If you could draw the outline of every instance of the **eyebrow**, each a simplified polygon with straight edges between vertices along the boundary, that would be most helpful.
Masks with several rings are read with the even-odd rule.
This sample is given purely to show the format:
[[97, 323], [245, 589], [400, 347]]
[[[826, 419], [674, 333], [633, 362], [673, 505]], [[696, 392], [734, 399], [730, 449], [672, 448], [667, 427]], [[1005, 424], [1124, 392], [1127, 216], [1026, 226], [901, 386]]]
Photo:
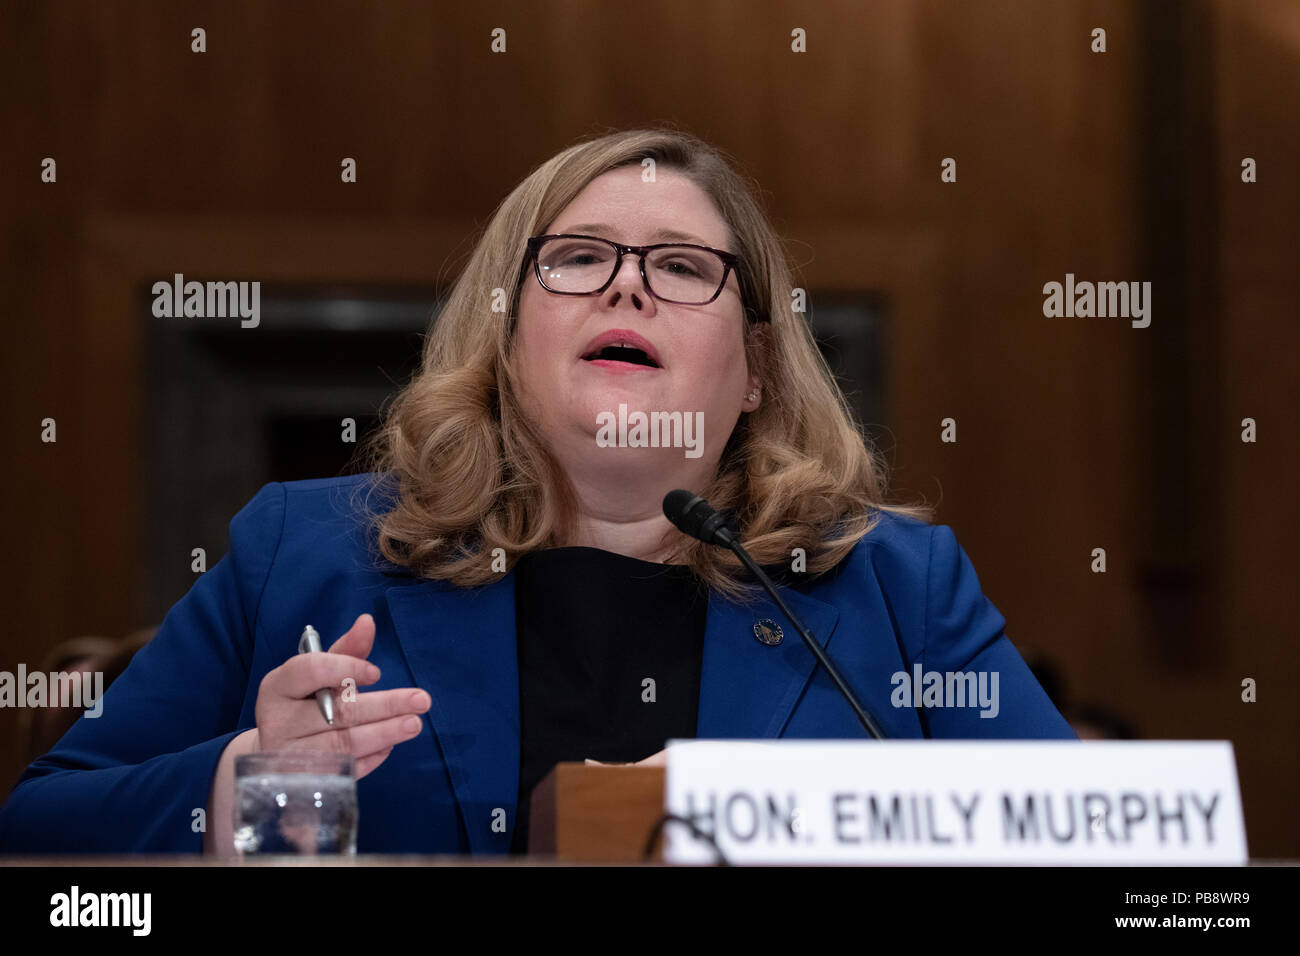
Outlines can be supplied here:
[[[652, 234], [651, 239], [652, 243], [663, 241], [679, 241], [697, 244], [704, 246], [713, 247], [712, 243], [707, 242], [697, 236], [671, 229], [661, 229]], [[614, 230], [610, 225], [602, 223], [585, 223], [564, 228], [563, 233], [583, 233], [606, 236]]]

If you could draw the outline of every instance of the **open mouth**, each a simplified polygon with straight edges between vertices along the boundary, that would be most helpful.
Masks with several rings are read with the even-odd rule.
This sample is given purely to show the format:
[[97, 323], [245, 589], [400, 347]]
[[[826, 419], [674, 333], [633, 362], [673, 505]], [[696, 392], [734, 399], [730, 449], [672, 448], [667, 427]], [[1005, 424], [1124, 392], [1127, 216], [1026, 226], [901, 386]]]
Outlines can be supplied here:
[[584, 356], [583, 361], [595, 361], [600, 360], [620, 362], [652, 368], [660, 368], [659, 364], [652, 359], [644, 350], [631, 346], [607, 345]]

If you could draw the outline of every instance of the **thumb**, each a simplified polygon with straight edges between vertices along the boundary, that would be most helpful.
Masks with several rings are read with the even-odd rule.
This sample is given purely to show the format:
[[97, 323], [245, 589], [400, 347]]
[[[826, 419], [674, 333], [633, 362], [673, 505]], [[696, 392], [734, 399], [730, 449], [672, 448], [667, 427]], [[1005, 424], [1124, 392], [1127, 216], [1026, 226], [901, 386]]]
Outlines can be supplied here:
[[329, 652], [342, 654], [363, 659], [367, 659], [372, 649], [375, 633], [375, 624], [372, 616], [368, 614], [362, 614], [356, 620], [350, 630], [330, 646]]

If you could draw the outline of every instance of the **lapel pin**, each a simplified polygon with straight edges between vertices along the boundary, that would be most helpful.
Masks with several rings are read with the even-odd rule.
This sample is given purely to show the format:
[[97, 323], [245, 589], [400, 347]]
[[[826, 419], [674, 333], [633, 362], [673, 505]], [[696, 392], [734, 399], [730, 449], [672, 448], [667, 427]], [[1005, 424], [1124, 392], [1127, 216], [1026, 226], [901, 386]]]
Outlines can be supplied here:
[[761, 619], [753, 625], [754, 634], [761, 643], [768, 646], [777, 646], [783, 641], [783, 632], [780, 626], [770, 619]]

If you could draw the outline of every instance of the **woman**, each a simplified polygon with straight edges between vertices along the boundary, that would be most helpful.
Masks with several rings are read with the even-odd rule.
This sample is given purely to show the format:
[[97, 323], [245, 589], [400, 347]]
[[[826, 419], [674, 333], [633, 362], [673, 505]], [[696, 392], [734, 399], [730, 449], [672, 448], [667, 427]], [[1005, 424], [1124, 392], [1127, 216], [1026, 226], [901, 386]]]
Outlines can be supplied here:
[[[889, 737], [1074, 737], [1011, 644], [950, 529], [924, 524], [920, 510], [885, 505], [881, 467], [864, 443], [801, 315], [790, 310], [792, 282], [777, 239], [744, 182], [712, 148], [681, 133], [635, 130], [568, 148], [533, 172], [498, 208], [430, 333], [421, 371], [390, 409], [367, 476], [268, 485], [231, 521], [231, 550], [169, 613], [158, 635], [106, 694], [102, 719], [81, 721], [26, 773], [0, 815], [0, 851], [229, 851], [234, 757], [254, 750], [339, 749], [357, 758], [361, 852], [496, 853], [524, 850], [530, 789], [557, 760], [640, 761], [674, 738], [864, 738], [863, 728], [824, 670], [730, 552], [682, 536], [663, 515], [664, 494], [685, 487], [727, 512], [750, 553], [783, 581], [787, 597]], [[909, 692], [920, 671], [979, 675], [995, 694], [963, 706]], [[326, 654], [294, 655], [305, 623], [336, 639]], [[332, 728], [317, 710], [316, 689], [363, 688], [341, 696]]]

